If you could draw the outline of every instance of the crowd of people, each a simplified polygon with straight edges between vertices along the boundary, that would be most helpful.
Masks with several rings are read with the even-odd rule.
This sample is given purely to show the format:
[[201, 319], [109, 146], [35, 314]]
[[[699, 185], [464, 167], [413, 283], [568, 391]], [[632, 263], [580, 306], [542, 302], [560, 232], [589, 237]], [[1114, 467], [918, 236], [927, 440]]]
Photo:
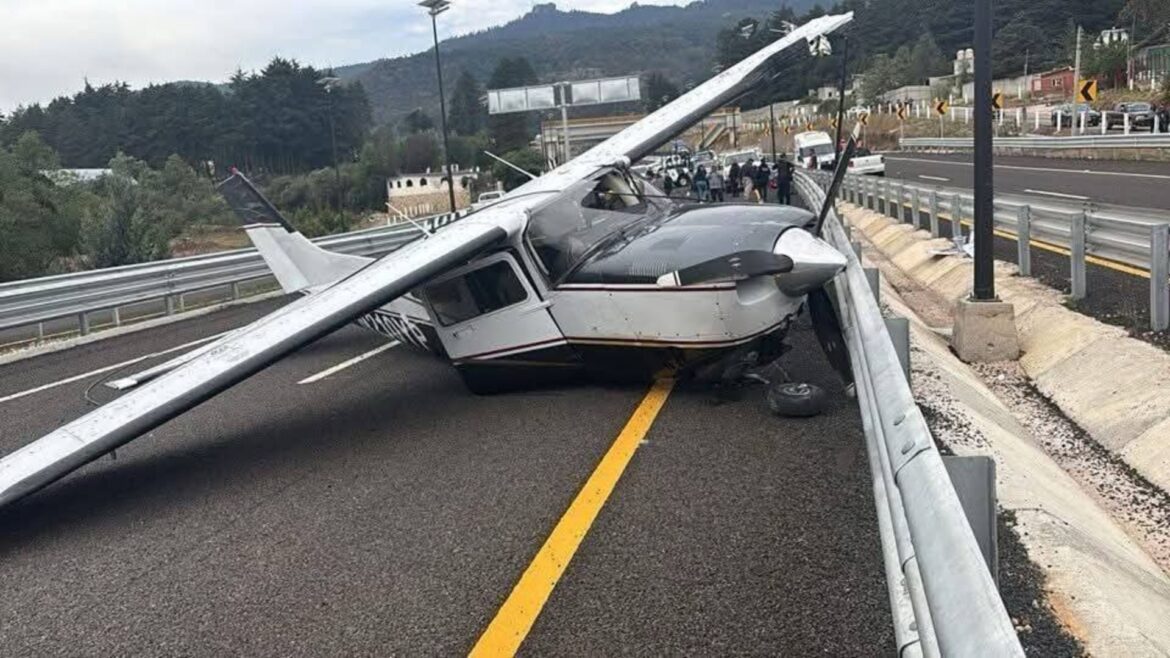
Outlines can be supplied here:
[[669, 175], [665, 176], [663, 182], [667, 194], [673, 196], [685, 195], [701, 203], [743, 200], [759, 203], [775, 202], [781, 204], [790, 204], [794, 167], [785, 154], [780, 156], [771, 166], [764, 158], [757, 163], [750, 160], [745, 163], [733, 162], [725, 174], [722, 168], [714, 167], [709, 170], [703, 164], [698, 167], [691, 178], [689, 189], [679, 187]]

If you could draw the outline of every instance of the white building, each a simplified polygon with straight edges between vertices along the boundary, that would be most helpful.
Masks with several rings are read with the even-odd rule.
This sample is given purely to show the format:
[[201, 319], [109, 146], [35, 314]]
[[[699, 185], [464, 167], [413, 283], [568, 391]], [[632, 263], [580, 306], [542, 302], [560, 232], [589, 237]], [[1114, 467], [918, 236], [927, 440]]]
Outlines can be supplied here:
[[[422, 173], [408, 173], [388, 178], [386, 184], [388, 203], [395, 209], [412, 218], [437, 214], [449, 211], [450, 202], [445, 171], [433, 172], [429, 171]], [[478, 171], [455, 171], [455, 192], [457, 208], [463, 208], [471, 204], [471, 186], [478, 177]]]

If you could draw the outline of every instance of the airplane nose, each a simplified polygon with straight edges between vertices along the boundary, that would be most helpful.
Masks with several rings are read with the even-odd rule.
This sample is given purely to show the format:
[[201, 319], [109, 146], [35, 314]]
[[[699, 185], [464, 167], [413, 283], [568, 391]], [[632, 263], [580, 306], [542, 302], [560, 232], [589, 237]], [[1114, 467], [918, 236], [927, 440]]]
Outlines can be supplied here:
[[779, 237], [773, 249], [774, 253], [788, 256], [794, 264], [792, 271], [776, 276], [777, 285], [785, 294], [795, 297], [803, 295], [824, 285], [844, 269], [847, 263], [846, 257], [826, 242], [799, 228], [790, 228]]

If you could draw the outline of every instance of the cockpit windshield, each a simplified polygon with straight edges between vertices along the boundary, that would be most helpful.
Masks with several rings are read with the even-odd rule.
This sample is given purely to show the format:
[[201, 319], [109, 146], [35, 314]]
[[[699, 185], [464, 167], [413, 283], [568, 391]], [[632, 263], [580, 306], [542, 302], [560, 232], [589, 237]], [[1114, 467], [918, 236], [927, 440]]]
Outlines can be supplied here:
[[556, 281], [562, 278], [596, 245], [609, 236], [632, 225], [644, 217], [650, 207], [645, 198], [644, 184], [627, 171], [611, 170], [605, 174], [573, 186], [560, 195], [558, 199], [533, 213], [525, 235], [551, 280]]

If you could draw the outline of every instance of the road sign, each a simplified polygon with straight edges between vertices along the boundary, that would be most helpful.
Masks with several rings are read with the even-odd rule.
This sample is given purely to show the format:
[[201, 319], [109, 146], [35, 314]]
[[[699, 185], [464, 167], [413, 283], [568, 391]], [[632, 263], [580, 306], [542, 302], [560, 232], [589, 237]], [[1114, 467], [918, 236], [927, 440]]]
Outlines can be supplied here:
[[1094, 79], [1089, 80], [1080, 80], [1078, 86], [1078, 100], [1082, 102], [1092, 102], [1096, 100], [1098, 96], [1098, 82]]
[[831, 127], [834, 129], [836, 128], [838, 124], [838, 120], [836, 118], [832, 118], [830, 122]]
[[995, 92], [992, 97], [992, 105], [994, 109], [998, 110], [1002, 110], [1004, 107], [1004, 94], [1001, 92]]
[[950, 106], [948, 101], [944, 99], [935, 102], [934, 109], [937, 114], [941, 116], [945, 116], [949, 112]]
[[809, 121], [806, 125], [805, 127], [807, 131], [811, 131], [815, 130], [815, 126], [813, 121]]
[[792, 130], [792, 126], [790, 125], [785, 125], [784, 128], [784, 133], [786, 136], [791, 134]]
[[[864, 113], [859, 114], [858, 119], [859, 123], [863, 126], [867, 126], [869, 117], [868, 113]], [[901, 112], [901, 109], [898, 110]]]
[[899, 120], [904, 121], [908, 118], [909, 104], [898, 104], [896, 112]]

